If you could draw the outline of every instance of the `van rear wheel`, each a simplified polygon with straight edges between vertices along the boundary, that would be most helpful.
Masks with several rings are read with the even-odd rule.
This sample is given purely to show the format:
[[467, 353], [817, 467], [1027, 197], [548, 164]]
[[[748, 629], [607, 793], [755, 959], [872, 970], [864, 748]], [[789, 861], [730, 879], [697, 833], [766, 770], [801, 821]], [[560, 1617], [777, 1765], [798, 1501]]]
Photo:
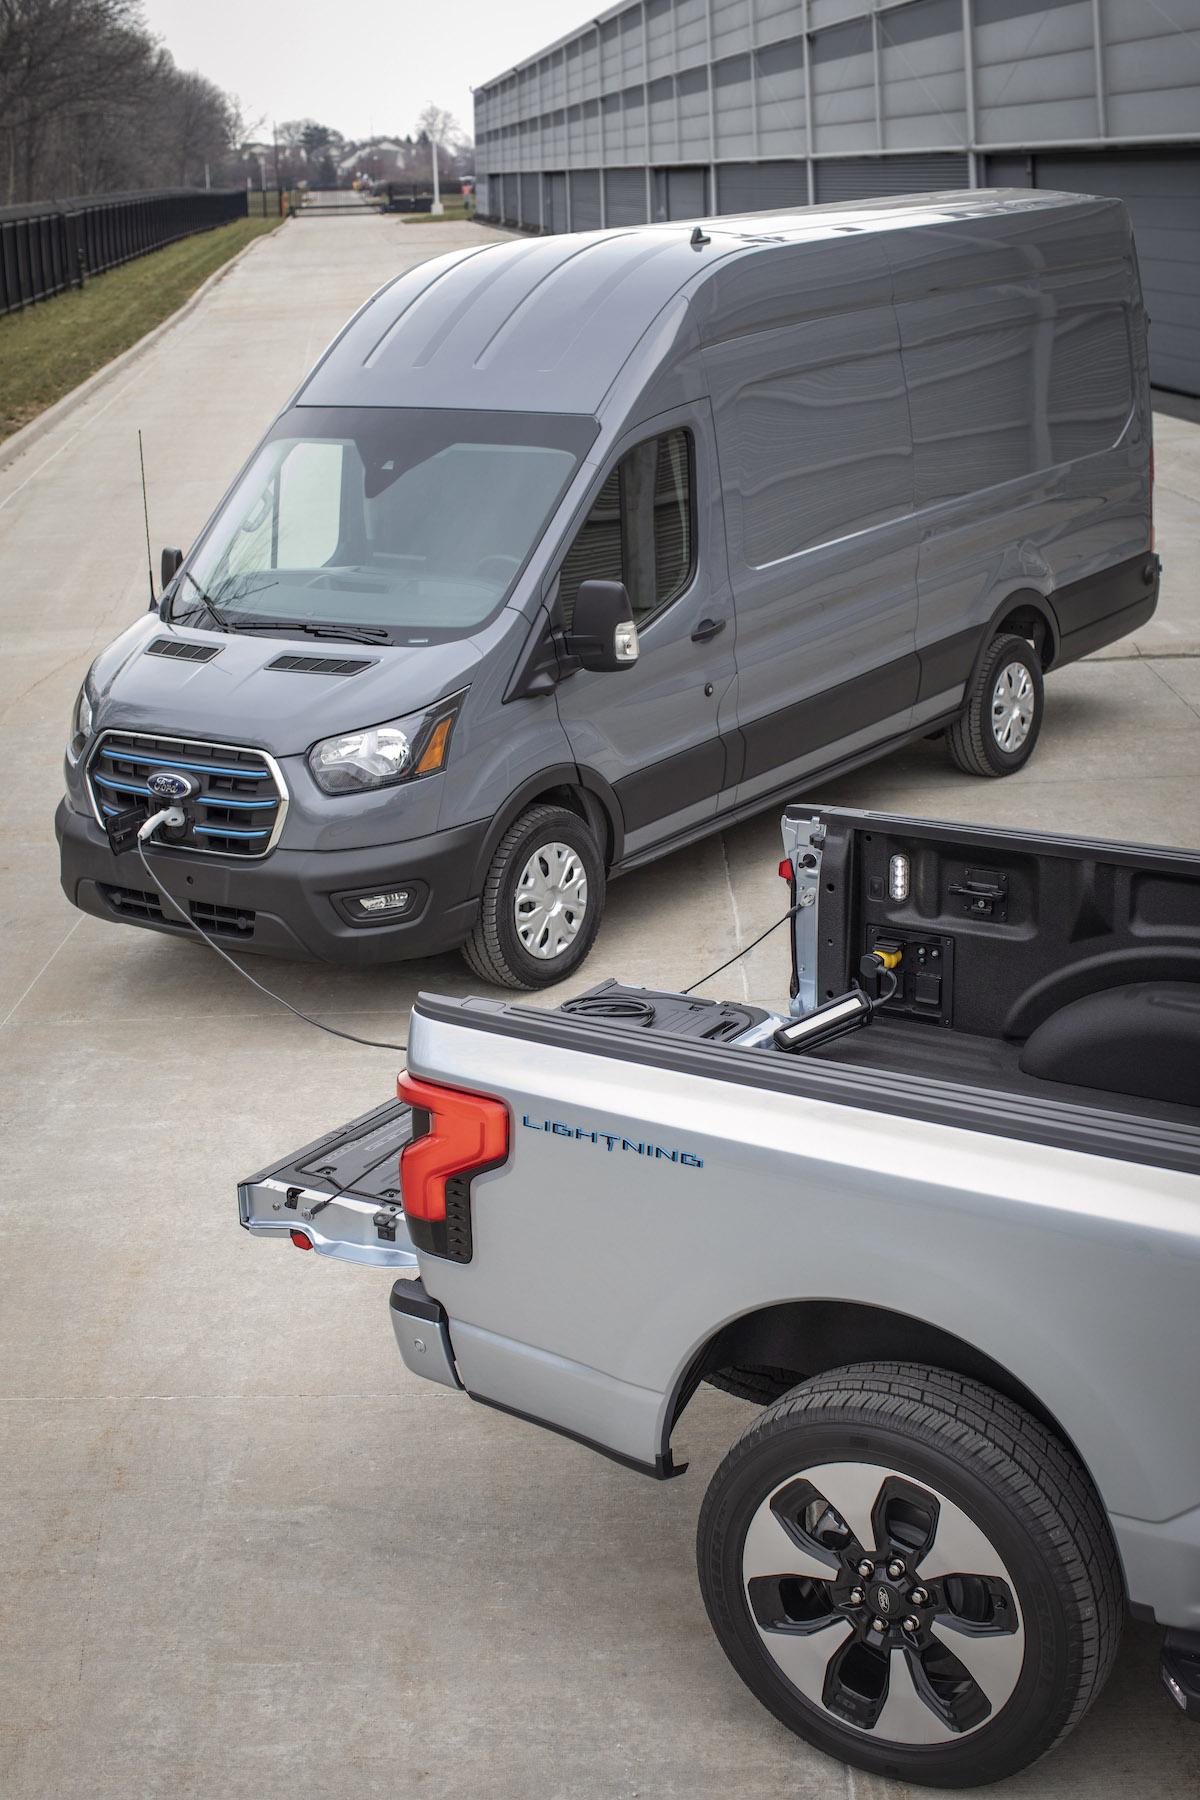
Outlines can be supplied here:
[[1115, 1547], [1095, 1489], [1069, 1449], [1034, 1416], [982, 1384], [924, 1364], [859, 1364], [814, 1377], [766, 1409], [737, 1440], [713, 1478], [701, 1508], [697, 1545], [700, 1585], [711, 1624], [732, 1665], [752, 1692], [782, 1723], [825, 1753], [886, 1778], [933, 1786], [970, 1787], [1010, 1776], [1053, 1747], [1082, 1717], [1109, 1674], [1120, 1636], [1124, 1596]]
[[575, 970], [588, 954], [597, 932], [605, 898], [605, 874], [602, 854], [590, 826], [577, 814], [564, 807], [540, 803], [528, 808], [503, 834], [485, 879], [478, 921], [462, 952], [470, 969], [483, 980], [511, 988], [536, 989], [557, 983]]
[[953, 761], [965, 773], [994, 777], [1010, 774], [1023, 767], [1033, 753], [1041, 727], [1044, 703], [1043, 677], [1039, 657], [1028, 641], [1014, 633], [1002, 633], [993, 638], [968, 692], [965, 710], [947, 729], [947, 741]]

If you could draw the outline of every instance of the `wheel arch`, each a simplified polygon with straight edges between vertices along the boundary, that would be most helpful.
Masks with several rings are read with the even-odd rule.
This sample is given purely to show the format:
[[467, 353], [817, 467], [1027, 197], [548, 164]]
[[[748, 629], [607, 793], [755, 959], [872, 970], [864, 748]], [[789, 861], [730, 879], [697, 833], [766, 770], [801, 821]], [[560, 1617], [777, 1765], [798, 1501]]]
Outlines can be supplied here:
[[1064, 1426], [1033, 1389], [988, 1353], [927, 1320], [871, 1304], [840, 1300], [814, 1299], [776, 1303], [744, 1313], [723, 1324], [693, 1353], [677, 1379], [665, 1409], [661, 1450], [666, 1452], [679, 1419], [708, 1371], [728, 1366], [750, 1364], [796, 1370], [796, 1382], [854, 1363], [893, 1361], [929, 1364], [987, 1385], [1033, 1414], [1075, 1454], [1099, 1493], [1085, 1456]]
[[623, 853], [624, 831], [620, 805], [610, 785], [593, 772], [573, 764], [559, 764], [544, 769], [517, 788], [495, 814], [476, 857], [470, 892], [478, 896], [500, 841], [517, 818], [531, 806], [539, 803], [565, 805], [585, 820], [598, 837], [606, 869], [613, 867]]
[[1051, 600], [1034, 588], [1015, 589], [996, 607], [981, 640], [966, 692], [970, 692], [992, 641], [998, 634], [1010, 630], [1034, 643], [1043, 671], [1053, 666], [1059, 651], [1061, 633]]

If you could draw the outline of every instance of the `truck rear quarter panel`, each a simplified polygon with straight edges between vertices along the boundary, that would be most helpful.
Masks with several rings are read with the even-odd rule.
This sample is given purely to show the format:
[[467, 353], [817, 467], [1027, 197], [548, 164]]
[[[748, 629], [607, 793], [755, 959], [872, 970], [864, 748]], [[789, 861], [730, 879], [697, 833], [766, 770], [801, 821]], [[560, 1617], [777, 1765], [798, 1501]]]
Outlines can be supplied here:
[[514, 1118], [509, 1163], [473, 1183], [474, 1259], [464, 1266], [422, 1255], [424, 1285], [446, 1308], [461, 1376], [470, 1393], [576, 1433], [650, 1466], [663, 1450], [671, 1392], [698, 1349], [727, 1321], [775, 1302], [814, 1299], [865, 1303], [928, 1321], [992, 1358], [1034, 1393], [1080, 1452], [1110, 1512], [1164, 1521], [1200, 1503], [1198, 1431], [1187, 1378], [1200, 1352], [1200, 1184], [1194, 1176], [867, 1110], [496, 1036], [415, 1014], [409, 1063], [416, 1074], [504, 1097]]

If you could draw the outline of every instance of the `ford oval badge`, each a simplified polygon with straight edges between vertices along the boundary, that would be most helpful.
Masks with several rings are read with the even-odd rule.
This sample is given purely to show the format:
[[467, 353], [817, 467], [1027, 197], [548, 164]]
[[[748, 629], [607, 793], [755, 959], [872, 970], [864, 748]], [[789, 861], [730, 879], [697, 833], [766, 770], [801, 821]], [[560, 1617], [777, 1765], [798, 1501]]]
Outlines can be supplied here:
[[185, 800], [199, 791], [199, 783], [192, 776], [173, 771], [160, 770], [151, 772], [147, 779], [147, 787], [151, 795], [157, 798], [175, 801]]

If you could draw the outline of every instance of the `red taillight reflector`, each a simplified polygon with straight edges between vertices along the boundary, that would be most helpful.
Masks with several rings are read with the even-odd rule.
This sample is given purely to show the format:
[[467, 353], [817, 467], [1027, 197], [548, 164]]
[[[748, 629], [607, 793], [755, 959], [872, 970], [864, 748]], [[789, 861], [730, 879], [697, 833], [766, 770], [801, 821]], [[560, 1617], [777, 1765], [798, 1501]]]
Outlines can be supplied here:
[[422, 1080], [405, 1071], [398, 1077], [397, 1090], [401, 1100], [429, 1116], [429, 1129], [403, 1148], [400, 1158], [400, 1179], [405, 1216], [414, 1219], [437, 1221], [446, 1219], [446, 1181], [455, 1176], [466, 1176], [505, 1161], [509, 1145], [509, 1113], [505, 1103], [490, 1097]]
[[778, 869], [778, 873], [781, 878], [790, 881], [792, 878], [792, 867], [790, 859], [784, 858], [779, 862]]
[[312, 1240], [300, 1229], [292, 1229], [290, 1233], [291, 1241], [296, 1248], [303, 1250], [313, 1250]]

